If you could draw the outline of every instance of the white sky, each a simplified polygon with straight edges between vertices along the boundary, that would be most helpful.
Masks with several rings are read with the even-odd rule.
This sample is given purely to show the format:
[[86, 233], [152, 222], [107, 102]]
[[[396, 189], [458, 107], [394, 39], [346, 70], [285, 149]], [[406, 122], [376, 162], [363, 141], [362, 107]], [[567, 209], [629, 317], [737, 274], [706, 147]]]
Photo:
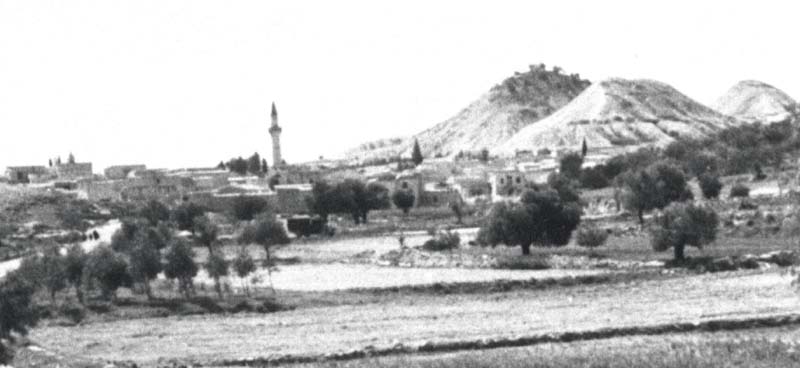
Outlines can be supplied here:
[[790, 1], [626, 1], [298, 1], [111, 0], [83, 1], [0, 0], [0, 165], [46, 164], [48, 157], [74, 152], [79, 161], [93, 161], [98, 172], [110, 164], [144, 163], [151, 167], [211, 166], [234, 155], [250, 156], [255, 150], [271, 159], [268, 131], [270, 102], [275, 101], [281, 118], [283, 155], [290, 162], [307, 161], [324, 154], [327, 158], [366, 140], [411, 134], [449, 118], [501, 80], [538, 62], [555, 65], [594, 81], [609, 77], [650, 78], [666, 82], [701, 102], [710, 103], [741, 79], [759, 79], [800, 98], [797, 7]]

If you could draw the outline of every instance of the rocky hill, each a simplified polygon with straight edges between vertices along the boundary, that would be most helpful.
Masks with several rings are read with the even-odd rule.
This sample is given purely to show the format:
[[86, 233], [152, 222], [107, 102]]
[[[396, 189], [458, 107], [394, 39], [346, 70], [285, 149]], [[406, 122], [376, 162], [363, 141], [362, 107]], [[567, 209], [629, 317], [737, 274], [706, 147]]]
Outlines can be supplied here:
[[543, 148], [553, 149], [568, 148], [578, 149], [585, 138], [590, 148], [606, 148], [648, 145], [666, 145], [677, 137], [696, 137], [705, 135], [737, 123], [734, 119], [723, 115], [689, 98], [667, 84], [650, 80], [609, 79], [592, 85], [567, 105], [541, 121], [526, 126], [492, 152], [503, 155], [512, 155], [517, 151], [527, 150], [534, 151]]
[[516, 74], [493, 87], [485, 94], [451, 118], [411, 137], [390, 139], [366, 143], [346, 153], [347, 158], [365, 160], [402, 155], [409, 156], [414, 139], [418, 140], [425, 155], [436, 155], [451, 156], [462, 152], [477, 152], [484, 148], [491, 150], [509, 139], [522, 129], [548, 116], [568, 103], [590, 85], [589, 81], [581, 79], [577, 74], [565, 75], [556, 67], [551, 70], [540, 64], [530, 66], [529, 71]]
[[784, 92], [768, 84], [758, 81], [749, 80], [739, 82], [717, 101], [714, 107], [717, 111], [744, 121], [753, 122], [759, 121], [765, 123], [779, 122], [797, 118], [800, 114], [800, 107], [797, 102]]

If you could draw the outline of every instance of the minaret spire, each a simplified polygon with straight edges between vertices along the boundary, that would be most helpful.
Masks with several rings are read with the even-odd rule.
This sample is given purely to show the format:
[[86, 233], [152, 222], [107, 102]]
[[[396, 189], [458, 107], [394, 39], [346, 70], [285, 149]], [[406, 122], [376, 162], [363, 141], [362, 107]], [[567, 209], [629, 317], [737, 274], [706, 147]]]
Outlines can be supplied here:
[[273, 168], [278, 168], [282, 166], [283, 161], [281, 156], [280, 141], [280, 136], [282, 129], [278, 124], [278, 116], [276, 107], [273, 101], [271, 109], [271, 126], [269, 130], [272, 140], [273, 164]]

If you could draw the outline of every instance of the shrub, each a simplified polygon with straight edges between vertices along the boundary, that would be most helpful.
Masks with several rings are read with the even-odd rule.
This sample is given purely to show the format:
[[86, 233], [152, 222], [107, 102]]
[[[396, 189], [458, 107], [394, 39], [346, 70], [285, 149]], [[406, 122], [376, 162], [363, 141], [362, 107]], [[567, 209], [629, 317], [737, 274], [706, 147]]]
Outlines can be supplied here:
[[723, 186], [718, 176], [706, 174], [703, 174], [698, 177], [699, 185], [701, 189], [703, 196], [708, 199], [714, 199], [718, 197]]
[[83, 321], [87, 315], [87, 311], [82, 305], [78, 304], [71, 303], [67, 303], [60, 306], [59, 310], [60, 314], [64, 316], [74, 323], [77, 324]]
[[601, 229], [596, 227], [586, 226], [582, 226], [577, 232], [577, 242], [579, 246], [590, 248], [595, 248], [600, 246], [604, 244], [608, 238], [609, 234], [605, 229]]
[[459, 248], [460, 242], [460, 237], [457, 232], [454, 232], [450, 230], [446, 230], [438, 233], [434, 238], [430, 239], [423, 244], [423, 249], [430, 251], [441, 251], [455, 249]]
[[537, 257], [506, 257], [508, 258], [503, 258], [497, 261], [495, 268], [515, 270], [541, 270], [550, 269], [551, 265], [545, 259]]
[[730, 193], [730, 197], [734, 198], [737, 197], [741, 198], [745, 197], [749, 197], [750, 192], [750, 188], [745, 185], [741, 183], [737, 183], [731, 188]]

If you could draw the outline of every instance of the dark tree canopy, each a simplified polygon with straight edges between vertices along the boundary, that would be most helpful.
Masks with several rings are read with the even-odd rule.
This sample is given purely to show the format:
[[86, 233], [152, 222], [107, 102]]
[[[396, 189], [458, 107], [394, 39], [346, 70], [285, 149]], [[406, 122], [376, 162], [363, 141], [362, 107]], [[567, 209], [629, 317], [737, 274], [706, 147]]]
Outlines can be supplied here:
[[564, 176], [571, 179], [576, 179], [580, 178], [582, 164], [584, 159], [580, 154], [572, 152], [567, 154], [560, 159], [559, 166], [559, 173]]
[[642, 225], [644, 221], [644, 212], [655, 209], [661, 209], [673, 202], [690, 200], [693, 196], [687, 184], [686, 178], [681, 170], [675, 166], [663, 163], [657, 163], [644, 170], [628, 173], [621, 179], [625, 190], [624, 201], [626, 208], [636, 212]]
[[259, 175], [262, 173], [261, 166], [261, 159], [260, 155], [256, 152], [247, 159], [247, 172], [255, 175]]
[[651, 243], [655, 251], [664, 251], [673, 247], [675, 260], [683, 260], [685, 246], [701, 247], [715, 240], [719, 221], [717, 215], [712, 209], [688, 203], [673, 203], [662, 212], [655, 220], [654, 226], [651, 230]]
[[721, 191], [723, 185], [718, 176], [714, 175], [706, 174], [701, 174], [698, 178], [699, 185], [701, 189], [703, 196], [708, 199], [713, 199], [718, 198]]
[[369, 211], [388, 208], [390, 206], [388, 189], [377, 183], [371, 183], [367, 185], [357, 179], [348, 179], [333, 186], [323, 181], [316, 182], [312, 189], [312, 194], [308, 199], [308, 207], [326, 221], [329, 214], [349, 214], [356, 224], [366, 223]]
[[413, 161], [415, 165], [420, 165], [423, 161], [423, 157], [419, 144], [417, 140], [415, 140], [414, 145], [412, 151], [412, 161]]
[[104, 246], [99, 246], [89, 253], [89, 257], [87, 261], [87, 268], [88, 274], [91, 278], [99, 283], [104, 298], [108, 299], [115, 297], [117, 289], [121, 287], [130, 287], [132, 284], [132, 280], [127, 263], [121, 254], [114, 252], [110, 247]]
[[268, 203], [264, 198], [253, 196], [240, 196], [234, 199], [232, 209], [232, 214], [235, 219], [242, 221], [249, 221], [254, 219], [259, 214], [268, 210]]
[[10, 272], [6, 278], [0, 280], [0, 364], [10, 363], [13, 358], [13, 353], [10, 344], [14, 342], [15, 338], [14, 334], [26, 335], [29, 328], [35, 326], [38, 320], [38, 313], [32, 308], [33, 296], [36, 289], [34, 285], [23, 278], [16, 272]]
[[561, 197], [557, 191], [549, 188], [544, 188], [537, 190], [529, 190], [524, 193], [519, 203], [509, 203], [503, 202], [496, 204], [489, 216], [486, 224], [479, 231], [478, 240], [481, 244], [494, 246], [498, 244], [504, 244], [508, 246], [521, 246], [523, 254], [530, 254], [530, 245], [537, 244], [543, 246], [553, 245], [560, 246], [568, 243], [573, 231], [580, 223], [581, 212], [579, 204], [573, 201], [568, 201]]
[[172, 211], [171, 216], [172, 221], [174, 222], [179, 230], [193, 231], [194, 219], [205, 214], [205, 209], [201, 206], [192, 202], [183, 202]]
[[398, 189], [393, 193], [392, 197], [392, 201], [396, 207], [402, 210], [404, 214], [408, 214], [409, 210], [413, 207], [416, 199], [413, 191], [407, 190]]
[[198, 274], [198, 268], [194, 260], [195, 253], [189, 242], [182, 238], [177, 237], [171, 241], [164, 258], [165, 258], [164, 272], [167, 279], [177, 279], [179, 284], [179, 289], [183, 292], [186, 297], [189, 297], [193, 291], [193, 278]]
[[228, 161], [226, 165], [229, 171], [241, 175], [247, 174], [248, 168], [248, 164], [247, 160], [246, 160], [241, 157], [233, 158]]
[[170, 216], [169, 208], [158, 200], [149, 200], [144, 206], [139, 209], [139, 216], [145, 219], [149, 222], [151, 226], [156, 226], [160, 222], [169, 220]]

